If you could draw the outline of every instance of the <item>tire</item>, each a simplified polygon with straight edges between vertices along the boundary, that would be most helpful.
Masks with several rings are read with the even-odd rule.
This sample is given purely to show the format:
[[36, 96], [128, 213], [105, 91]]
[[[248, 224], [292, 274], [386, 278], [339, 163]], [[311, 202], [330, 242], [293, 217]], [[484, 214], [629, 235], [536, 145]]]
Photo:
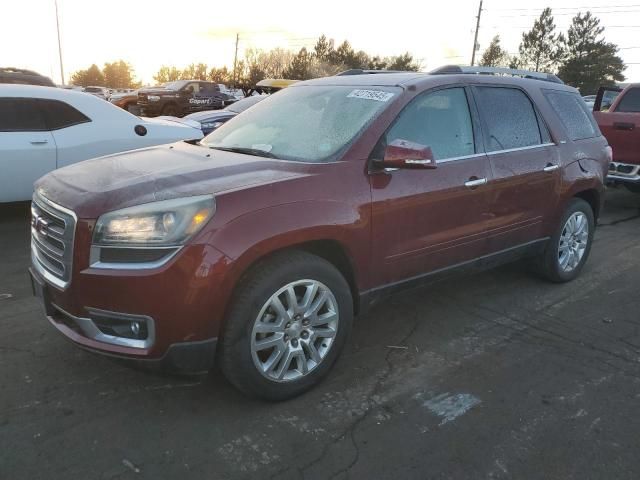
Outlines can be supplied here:
[[640, 184], [636, 183], [624, 183], [625, 187], [631, 192], [636, 193], [640, 193]]
[[[557, 283], [561, 283], [571, 281], [579, 275], [587, 260], [591, 249], [595, 227], [594, 213], [591, 207], [585, 200], [578, 198], [573, 198], [569, 203], [554, 234], [548, 242], [545, 249], [536, 262], [537, 271], [548, 280]], [[574, 220], [573, 226], [568, 223], [570, 219]], [[581, 226], [585, 227], [588, 231], [580, 230]], [[564, 253], [560, 252], [562, 246]]]
[[161, 112], [162, 115], [169, 116], [178, 116], [179, 112], [177, 106], [174, 104], [168, 104], [163, 107], [163, 108]]
[[[241, 391], [250, 396], [272, 401], [280, 401], [297, 396], [318, 384], [328, 373], [342, 350], [351, 330], [353, 318], [353, 300], [348, 283], [338, 270], [328, 261], [303, 251], [293, 250], [275, 255], [255, 266], [239, 284], [228, 311], [220, 345], [218, 361], [222, 371], [228, 380]], [[301, 315], [291, 315], [291, 289], [295, 295], [295, 305]], [[285, 309], [276, 310], [277, 302], [275, 297]], [[274, 348], [263, 348], [267, 343], [272, 343]], [[316, 313], [307, 314], [317, 305]], [[326, 292], [326, 299], [322, 304], [322, 297]], [[311, 354], [312, 346], [315, 354]]]

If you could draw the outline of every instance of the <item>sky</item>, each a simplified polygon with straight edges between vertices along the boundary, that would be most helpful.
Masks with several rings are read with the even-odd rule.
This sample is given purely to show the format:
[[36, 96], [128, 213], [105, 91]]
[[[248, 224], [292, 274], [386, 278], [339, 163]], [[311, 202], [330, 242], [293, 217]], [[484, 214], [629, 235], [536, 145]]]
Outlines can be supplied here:
[[[469, 64], [479, 1], [468, 0], [384, 2], [368, 0], [277, 1], [259, 0], [244, 0], [236, 6], [231, 1], [195, 0], [58, 0], [64, 72], [67, 79], [73, 71], [121, 59], [131, 63], [138, 78], [146, 84], [153, 83], [153, 74], [163, 65], [185, 66], [191, 63], [206, 63], [210, 66], [232, 66], [236, 39], [239, 33], [239, 59], [247, 48], [268, 49], [280, 47], [297, 51], [303, 46], [311, 48], [322, 33], [339, 43], [347, 39], [355, 49], [382, 56], [395, 55], [408, 51], [420, 62], [424, 71], [446, 64]], [[628, 66], [625, 75], [629, 81], [640, 81], [640, 0], [610, 0], [611, 6], [601, 0], [531, 0], [524, 2], [510, 0], [484, 0], [479, 32], [480, 55], [495, 34], [500, 34], [503, 47], [512, 53], [517, 52], [522, 32], [529, 30], [542, 9], [551, 4], [558, 28], [565, 32], [576, 12], [590, 10], [603, 21], [605, 38], [621, 47], [620, 54]], [[60, 83], [54, 0], [0, 0], [0, 65], [34, 69]]]

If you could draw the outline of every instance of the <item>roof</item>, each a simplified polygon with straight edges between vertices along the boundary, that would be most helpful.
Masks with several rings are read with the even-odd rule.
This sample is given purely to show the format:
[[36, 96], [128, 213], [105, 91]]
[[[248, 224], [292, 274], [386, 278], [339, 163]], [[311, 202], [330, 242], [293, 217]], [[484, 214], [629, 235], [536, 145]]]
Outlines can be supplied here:
[[432, 86], [436, 86], [459, 83], [463, 84], [468, 82], [504, 85], [521, 85], [525, 87], [578, 91], [572, 87], [563, 84], [527, 78], [497, 75], [458, 73], [445, 73], [433, 74], [422, 72], [404, 72], [400, 73], [389, 73], [382, 75], [374, 75], [368, 74], [325, 77], [301, 82], [292, 87], [311, 85], [325, 85], [369, 87], [386, 87], [417, 88], [421, 90]]
[[30, 85], [14, 84], [0, 84], [0, 98], [5, 97], [46, 99], [63, 101], [72, 105], [90, 117], [96, 115], [105, 118], [111, 118], [116, 119], [131, 116], [128, 112], [92, 94], [79, 91], [60, 88]]

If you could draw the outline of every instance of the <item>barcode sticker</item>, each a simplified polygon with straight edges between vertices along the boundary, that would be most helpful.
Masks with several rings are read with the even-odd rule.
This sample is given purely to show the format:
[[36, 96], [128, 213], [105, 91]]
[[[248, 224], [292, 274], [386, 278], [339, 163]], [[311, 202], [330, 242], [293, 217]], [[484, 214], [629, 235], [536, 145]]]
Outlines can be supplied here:
[[382, 102], [386, 102], [393, 97], [393, 93], [375, 90], [356, 89], [346, 96], [349, 98], [355, 98], [373, 100]]

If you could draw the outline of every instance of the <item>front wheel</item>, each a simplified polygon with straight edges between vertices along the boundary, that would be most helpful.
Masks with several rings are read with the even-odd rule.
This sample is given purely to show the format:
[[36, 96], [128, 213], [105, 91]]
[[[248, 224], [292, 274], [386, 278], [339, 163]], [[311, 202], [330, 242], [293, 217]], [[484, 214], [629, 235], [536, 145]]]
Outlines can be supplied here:
[[282, 400], [296, 396], [313, 387], [328, 373], [341, 351], [350, 331], [353, 317], [353, 302], [349, 286], [343, 276], [332, 264], [317, 256], [301, 251], [289, 251], [274, 256], [255, 267], [241, 284], [234, 298], [227, 318], [221, 343], [220, 364], [223, 372], [230, 382], [246, 394], [270, 400]]
[[538, 271], [549, 280], [558, 283], [571, 281], [579, 275], [589, 255], [592, 243], [595, 226], [594, 214], [592, 208], [584, 199], [574, 198], [570, 202], [560, 222], [556, 231], [547, 244], [544, 251], [538, 259]]

